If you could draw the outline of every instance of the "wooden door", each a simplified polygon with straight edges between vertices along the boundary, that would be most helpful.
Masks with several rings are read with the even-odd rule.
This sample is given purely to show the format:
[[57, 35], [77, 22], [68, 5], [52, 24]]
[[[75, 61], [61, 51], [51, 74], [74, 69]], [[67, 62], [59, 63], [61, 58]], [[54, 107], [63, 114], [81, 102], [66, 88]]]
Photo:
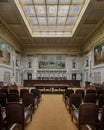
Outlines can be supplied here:
[[76, 80], [76, 73], [72, 73], [72, 80]]
[[32, 74], [30, 73], [27, 74], [28, 80], [32, 80]]

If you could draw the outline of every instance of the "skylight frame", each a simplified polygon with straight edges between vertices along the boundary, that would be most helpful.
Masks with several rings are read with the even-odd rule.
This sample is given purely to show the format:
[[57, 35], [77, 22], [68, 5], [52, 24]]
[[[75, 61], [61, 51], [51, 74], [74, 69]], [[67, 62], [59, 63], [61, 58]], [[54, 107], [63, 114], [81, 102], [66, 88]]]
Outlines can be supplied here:
[[[23, 18], [32, 37], [48, 37], [52, 36], [57, 37], [72, 37], [80, 21], [82, 16], [83, 16], [84, 12], [86, 9], [90, 1], [90, 0], [14, 0]], [[37, 22], [29, 22], [32, 20], [28, 20], [31, 18], [35, 18]], [[51, 22], [48, 20], [53, 18], [54, 19], [53, 24], [51, 20]], [[26, 11], [25, 7], [29, 8], [26, 14]], [[46, 20], [45, 21], [43, 20], [42, 22], [42, 18]], [[56, 29], [52, 29], [53, 26]], [[71, 18], [73, 20], [68, 20]], [[78, 6], [80, 6], [79, 10], [78, 7]], [[72, 8], [72, 13], [70, 13], [71, 11]], [[38, 29], [33, 29], [33, 28], [37, 28]], [[32, 7], [32, 9], [30, 8], [28, 7]], [[63, 2], [65, 1], [65, 3]], [[40, 9], [40, 13], [39, 11]], [[61, 13], [60, 11], [61, 9]], [[69, 27], [69, 31], [68, 29]], [[26, 2], [23, 2], [24, 1]]]

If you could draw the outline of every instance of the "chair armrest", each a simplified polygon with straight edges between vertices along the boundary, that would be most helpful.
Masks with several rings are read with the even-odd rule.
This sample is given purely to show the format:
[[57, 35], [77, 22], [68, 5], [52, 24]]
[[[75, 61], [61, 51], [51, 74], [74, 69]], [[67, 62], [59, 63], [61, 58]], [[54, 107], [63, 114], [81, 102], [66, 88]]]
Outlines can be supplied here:
[[10, 130], [20, 130], [18, 129], [18, 125], [19, 124], [15, 123], [11, 125], [9, 129]]
[[65, 96], [66, 100], [68, 100], [70, 98], [67, 96]]
[[2, 107], [2, 112], [6, 111], [6, 108], [4, 107]]
[[77, 108], [73, 105], [72, 104], [71, 113], [71, 118], [73, 122], [73, 117], [78, 123], [79, 116], [79, 112]]
[[72, 110], [74, 110], [78, 111], [78, 108], [74, 107], [76, 106], [72, 104]]
[[93, 128], [89, 125], [85, 125], [85, 127], [89, 130], [93, 130]]
[[25, 121], [28, 120], [29, 117], [32, 121], [32, 116], [33, 110], [32, 112], [32, 107], [31, 106], [33, 105], [29, 105], [26, 109], [25, 107], [24, 116]]
[[29, 105], [29, 106], [25, 108], [25, 111], [30, 110], [32, 110], [32, 104]]

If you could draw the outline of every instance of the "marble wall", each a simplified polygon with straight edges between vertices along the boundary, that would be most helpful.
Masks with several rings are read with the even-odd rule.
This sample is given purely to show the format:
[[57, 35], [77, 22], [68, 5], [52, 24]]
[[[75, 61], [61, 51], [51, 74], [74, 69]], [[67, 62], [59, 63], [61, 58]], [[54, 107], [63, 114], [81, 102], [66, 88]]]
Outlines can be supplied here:
[[[20, 77], [21, 73], [21, 52], [22, 50], [16, 39], [14, 38], [3, 24], [0, 24], [0, 39], [3, 39], [8, 45], [9, 47], [10, 45], [10, 51], [11, 49], [10, 54], [11, 52], [10, 57], [10, 65], [8, 65], [0, 63], [0, 81], [3, 81], [4, 83], [4, 85], [10, 84], [12, 83], [13, 85], [14, 82], [18, 84], [19, 86], [21, 83]], [[16, 65], [16, 60], [17, 58], [18, 65]], [[2, 44], [1, 42], [0, 44]]]
[[[49, 72], [50, 74], [47, 76], [52, 75], [58, 77], [58, 75], [63, 75], [67, 78], [65, 79], [72, 79], [72, 74], [75, 74], [76, 72], [76, 79], [81, 80], [81, 82], [82, 86], [86, 85], [84, 83], [85, 81], [89, 81], [93, 83], [103, 83], [104, 81], [104, 64], [96, 65], [94, 65], [94, 47], [101, 42], [104, 41], [104, 23], [102, 26], [98, 28], [96, 32], [90, 37], [86, 44], [84, 42], [84, 46], [80, 49], [83, 50], [83, 55], [79, 56], [81, 55], [78, 53], [74, 55], [72, 50], [71, 51], [67, 50], [66, 55], [65, 52], [62, 53], [62, 50], [58, 50], [58, 54], [62, 54], [62, 55], [64, 54], [66, 58], [65, 59], [66, 65], [65, 69], [61, 71], [57, 70], [49, 70]], [[26, 55], [26, 51], [23, 56], [22, 52], [22, 48], [21, 48], [16, 40], [10, 34], [5, 28], [5, 27], [0, 25], [0, 38], [2, 38], [6, 40], [11, 47], [11, 63], [10, 67], [9, 65], [0, 64], [0, 81], [4, 81], [5, 84], [14, 83], [14, 82], [18, 84], [19, 85], [23, 84], [23, 80], [26, 79], [28, 79], [28, 74], [32, 74], [32, 79], [37, 79], [38, 75], [38, 74], [40, 71], [44, 74], [48, 73], [48, 71], [46, 72], [43, 71], [45, 70], [39, 70], [38, 65], [38, 53], [42, 55], [41, 50], [36, 50], [38, 51], [34, 54], [31, 54], [31, 56], [29, 56], [29, 51]], [[56, 51], [52, 50], [50, 51], [49, 49], [48, 53], [48, 55], [53, 54], [51, 55], [55, 54], [56, 56], [57, 49]], [[52, 53], [49, 54], [49, 51], [50, 52]], [[63, 73], [64, 71], [64, 75]]]
[[[56, 78], [58, 77], [62, 78], [60, 77], [64, 77], [66, 79], [71, 79], [72, 77], [72, 73], [76, 73], [76, 79], [80, 79], [80, 74], [79, 69], [81, 65], [82, 64], [78, 61], [80, 61], [79, 58], [81, 57], [75, 56], [77, 57], [73, 57], [69, 55], [66, 55], [65, 57], [65, 61], [66, 65], [65, 69], [56, 69], [52, 70], [54, 69], [50, 70], [52, 69], [46, 70], [45, 69], [43, 70], [39, 69], [38, 64], [38, 55], [35, 55], [31, 57], [29, 56], [27, 56], [23, 57], [23, 69], [24, 79], [27, 79], [28, 77], [28, 73], [31, 73], [32, 75], [32, 79], [37, 79], [39, 77], [45, 77], [47, 75], [48, 78], [51, 74], [51, 77], [55, 77], [56, 74]], [[31, 69], [29, 66], [31, 60]], [[75, 65], [73, 68], [73, 61]]]

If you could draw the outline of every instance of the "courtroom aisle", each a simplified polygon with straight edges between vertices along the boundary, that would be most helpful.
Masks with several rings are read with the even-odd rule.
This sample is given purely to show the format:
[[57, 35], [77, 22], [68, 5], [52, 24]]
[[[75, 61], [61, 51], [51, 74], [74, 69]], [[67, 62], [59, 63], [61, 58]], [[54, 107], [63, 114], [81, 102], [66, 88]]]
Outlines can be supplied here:
[[77, 130], [77, 125], [76, 127], [75, 123], [71, 122], [70, 114], [69, 113], [65, 107], [62, 97], [62, 95], [60, 94], [46, 94], [42, 95], [42, 100], [39, 105], [39, 107], [35, 112], [33, 116], [33, 119], [31, 123], [30, 121], [26, 127], [26, 130]]

